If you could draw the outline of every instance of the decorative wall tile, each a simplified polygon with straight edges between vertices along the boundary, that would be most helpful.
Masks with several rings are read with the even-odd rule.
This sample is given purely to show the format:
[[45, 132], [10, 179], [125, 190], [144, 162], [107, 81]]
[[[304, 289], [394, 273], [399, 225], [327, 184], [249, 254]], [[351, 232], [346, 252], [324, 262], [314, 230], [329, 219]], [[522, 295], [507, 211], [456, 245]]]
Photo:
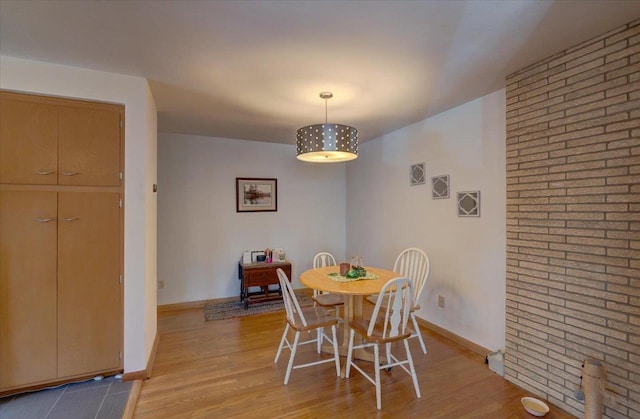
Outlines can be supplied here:
[[425, 163], [417, 163], [410, 166], [410, 186], [420, 185], [421, 184], [425, 184], [425, 177], [426, 179], [425, 170]]
[[449, 175], [442, 175], [436, 176], [431, 178], [432, 188], [432, 199], [448, 199], [450, 196], [450, 186]]
[[458, 216], [463, 217], [480, 217], [480, 191], [467, 191], [465, 192], [457, 192], [457, 212]]

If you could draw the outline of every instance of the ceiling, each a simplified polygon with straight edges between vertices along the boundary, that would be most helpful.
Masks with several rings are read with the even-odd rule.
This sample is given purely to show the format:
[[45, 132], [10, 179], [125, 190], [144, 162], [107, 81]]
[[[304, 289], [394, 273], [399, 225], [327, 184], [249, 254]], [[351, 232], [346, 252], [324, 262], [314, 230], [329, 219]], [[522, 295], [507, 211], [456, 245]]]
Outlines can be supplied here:
[[153, 1], [149, 0], [111, 1], [14, 1], [0, 0], [0, 54], [4, 55], [143, 77], [148, 79], [158, 110], [158, 131], [294, 144], [297, 127], [324, 121], [324, 101], [318, 97], [321, 91], [330, 91], [335, 95], [328, 103], [329, 122], [351, 125], [359, 129], [361, 142], [370, 140], [504, 87], [505, 76], [525, 66], [640, 17], [640, 1], [529, 1]]

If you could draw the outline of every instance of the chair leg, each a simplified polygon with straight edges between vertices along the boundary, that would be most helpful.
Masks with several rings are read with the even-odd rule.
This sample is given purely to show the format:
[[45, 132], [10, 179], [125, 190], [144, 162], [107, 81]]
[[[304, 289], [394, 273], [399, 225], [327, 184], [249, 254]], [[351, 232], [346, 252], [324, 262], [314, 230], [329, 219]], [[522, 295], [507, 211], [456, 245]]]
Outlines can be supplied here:
[[331, 327], [332, 331], [333, 345], [334, 354], [336, 369], [337, 375], [339, 378], [340, 374], [340, 361], [337, 342], [336, 325], [332, 325]]
[[316, 344], [317, 346], [317, 353], [320, 354], [321, 352], [321, 347], [323, 339], [324, 330], [323, 328], [319, 328], [316, 330], [317, 334]]
[[413, 327], [414, 325], [415, 332], [419, 340], [420, 344], [421, 347], [424, 354], [428, 354], [427, 353], [426, 347], [421, 334], [420, 329], [415, 316], [415, 313], [412, 312], [410, 318], [411, 316]]
[[290, 374], [293, 368], [293, 364], [297, 348], [300, 335], [300, 331], [296, 331], [295, 333], [294, 342], [292, 347], [287, 369], [284, 382], [284, 385], [287, 385], [289, 380]]
[[283, 333], [277, 353], [275, 357], [274, 363], [277, 363], [283, 347], [286, 341], [287, 334], [290, 326], [287, 322]]
[[421, 395], [415, 369], [409, 348], [408, 340], [406, 338], [404, 341], [405, 350], [406, 350], [407, 359], [409, 362], [410, 369], [413, 382], [417, 398], [421, 398]]
[[375, 377], [376, 397], [377, 405], [377, 409], [380, 410], [381, 408], [381, 395], [380, 372], [379, 348], [379, 344], [375, 344], [374, 347]]
[[348, 348], [348, 352], [346, 364], [346, 368], [345, 377], [349, 379], [352, 359], [353, 347], [354, 341], [354, 337], [355, 333], [353, 329], [350, 331], [350, 335]]
[[[385, 347], [386, 351], [386, 353], [387, 365], [391, 364], [391, 343], [386, 343]], [[390, 367], [387, 368], [390, 369]]]

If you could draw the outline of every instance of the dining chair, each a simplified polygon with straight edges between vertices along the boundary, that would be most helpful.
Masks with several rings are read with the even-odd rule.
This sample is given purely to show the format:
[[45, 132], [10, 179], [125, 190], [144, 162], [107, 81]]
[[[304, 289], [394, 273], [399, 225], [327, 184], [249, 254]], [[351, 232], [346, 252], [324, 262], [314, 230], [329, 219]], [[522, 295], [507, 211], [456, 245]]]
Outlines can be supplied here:
[[[415, 369], [409, 348], [408, 342], [411, 332], [407, 327], [413, 295], [413, 281], [407, 277], [398, 277], [388, 281], [383, 287], [378, 297], [370, 319], [356, 321], [351, 324], [345, 377], [349, 379], [351, 366], [357, 370], [376, 387], [376, 396], [377, 408], [381, 410], [381, 396], [380, 369], [390, 370], [393, 366], [399, 366], [412, 377], [414, 387], [417, 397], [421, 398], [419, 386]], [[373, 346], [374, 351], [374, 378], [353, 361], [353, 350], [367, 348]], [[400, 361], [391, 351], [392, 343], [403, 341], [406, 359]], [[380, 365], [380, 344], [385, 344], [386, 352], [386, 364]], [[364, 339], [362, 344], [354, 345], [354, 340], [356, 332]]]
[[[335, 315], [339, 320], [339, 307], [345, 304], [343, 296], [320, 291], [314, 289], [312, 298], [316, 304], [326, 308], [330, 308], [335, 310]], [[337, 264], [333, 254], [326, 252], [320, 252], [314, 256], [313, 263], [313, 268], [315, 269], [328, 266], [336, 266]]]
[[[323, 307], [307, 307], [301, 308], [291, 284], [285, 272], [279, 268], [277, 274], [282, 292], [286, 315], [286, 325], [275, 358], [274, 363], [278, 362], [282, 350], [285, 346], [291, 351], [284, 382], [287, 386], [291, 370], [331, 362], [335, 362], [337, 376], [340, 377], [340, 364], [336, 333], [336, 326], [339, 322], [332, 313]], [[333, 345], [333, 357], [303, 364], [293, 365], [298, 346], [311, 343], [317, 342], [317, 353], [321, 352], [320, 347], [324, 339]], [[310, 332], [317, 331], [315, 339], [300, 341], [300, 335], [304, 332]], [[293, 343], [288, 341], [288, 334], [291, 329], [295, 331]], [[325, 327], [331, 327], [332, 339], [328, 337], [324, 330]]]
[[[396, 259], [393, 270], [403, 276], [409, 277], [412, 281], [414, 286], [414, 294], [411, 306], [411, 318], [413, 330], [410, 338], [418, 338], [423, 353], [426, 355], [427, 351], [416, 317], [415, 312], [420, 309], [419, 301], [422, 293], [427, 283], [430, 271], [430, 262], [428, 256], [423, 250], [416, 248], [408, 248], [401, 252]], [[374, 304], [377, 302], [378, 295], [368, 296], [367, 301]]]

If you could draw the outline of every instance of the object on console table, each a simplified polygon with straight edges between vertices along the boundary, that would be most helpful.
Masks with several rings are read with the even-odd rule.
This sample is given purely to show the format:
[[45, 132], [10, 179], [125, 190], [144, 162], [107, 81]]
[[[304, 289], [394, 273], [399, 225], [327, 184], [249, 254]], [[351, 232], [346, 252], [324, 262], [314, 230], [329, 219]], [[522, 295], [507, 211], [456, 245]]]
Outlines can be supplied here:
[[252, 251], [251, 254], [251, 261], [249, 262], [257, 262], [258, 260], [258, 256], [265, 256], [265, 258], [266, 258], [265, 254], [263, 250], [259, 250], [261, 251]]
[[272, 249], [272, 260], [275, 261], [284, 261], [285, 259], [285, 254], [283, 249], [281, 248], [274, 248], [276, 249]]
[[[287, 261], [274, 261], [271, 263], [260, 262], [247, 264], [239, 262], [240, 298], [244, 303], [244, 308], [248, 310], [249, 304], [254, 303], [278, 299], [282, 299], [282, 292], [280, 289], [276, 271], [279, 267], [286, 273], [288, 278], [291, 278], [291, 263]], [[248, 289], [252, 287], [259, 287], [261, 291], [252, 292]], [[278, 290], [269, 290], [269, 285], [276, 285]]]

